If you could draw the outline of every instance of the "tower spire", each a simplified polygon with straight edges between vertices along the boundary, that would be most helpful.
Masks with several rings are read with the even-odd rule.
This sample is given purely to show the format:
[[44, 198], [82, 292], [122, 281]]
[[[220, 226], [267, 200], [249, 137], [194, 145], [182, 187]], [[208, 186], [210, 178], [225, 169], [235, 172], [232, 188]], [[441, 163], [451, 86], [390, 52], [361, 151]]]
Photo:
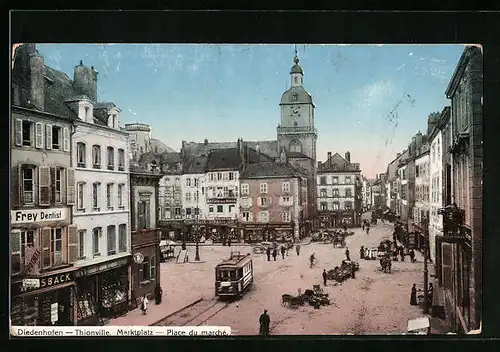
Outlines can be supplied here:
[[294, 60], [293, 60], [295, 64], [298, 64], [299, 60], [298, 55], [297, 45], [295, 43], [294, 46]]

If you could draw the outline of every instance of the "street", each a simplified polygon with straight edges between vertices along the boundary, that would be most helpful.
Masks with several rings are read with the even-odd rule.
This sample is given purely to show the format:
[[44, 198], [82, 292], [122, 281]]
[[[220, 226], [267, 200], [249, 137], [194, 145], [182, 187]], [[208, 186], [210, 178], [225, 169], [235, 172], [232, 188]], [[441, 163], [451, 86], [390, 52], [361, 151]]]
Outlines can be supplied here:
[[[355, 229], [355, 234], [346, 239], [352, 260], [359, 262], [360, 266], [355, 279], [349, 279], [342, 284], [335, 286], [331, 280], [325, 289], [329, 294], [332, 304], [318, 309], [305, 305], [296, 310], [281, 306], [281, 295], [285, 293], [296, 295], [299, 288], [304, 291], [316, 284], [322, 284], [322, 271], [339, 265], [345, 257], [345, 248], [335, 248], [330, 244], [313, 243], [302, 246], [299, 257], [293, 249], [284, 259], [268, 262], [265, 254], [260, 255], [252, 254], [254, 265], [254, 285], [240, 300], [233, 303], [203, 323], [205, 325], [228, 325], [232, 327], [234, 335], [254, 335], [258, 333], [258, 317], [266, 308], [271, 318], [271, 335], [371, 334], [399, 334], [405, 332], [408, 320], [422, 315], [421, 308], [409, 305], [411, 285], [416, 282], [418, 288], [422, 286], [423, 270], [422, 257], [417, 252], [417, 262], [393, 262], [391, 274], [381, 273], [378, 260], [359, 260], [359, 246], [377, 246], [382, 239], [391, 236], [393, 225], [380, 223], [372, 227], [369, 236], [360, 229]], [[232, 251], [239, 250], [243, 253], [251, 252], [251, 247], [245, 246], [236, 247], [205, 246], [200, 248], [200, 256], [204, 263], [176, 264], [172, 262], [162, 264], [161, 271], [162, 285], [165, 296], [161, 306], [151, 305], [147, 316], [138, 315], [134, 320], [135, 312], [131, 312], [128, 316], [118, 319], [121, 325], [148, 325], [154, 322], [152, 315], [160, 319], [199, 297], [208, 300], [214, 299], [214, 266]], [[309, 268], [309, 255], [314, 252], [319, 263], [313, 268]]]

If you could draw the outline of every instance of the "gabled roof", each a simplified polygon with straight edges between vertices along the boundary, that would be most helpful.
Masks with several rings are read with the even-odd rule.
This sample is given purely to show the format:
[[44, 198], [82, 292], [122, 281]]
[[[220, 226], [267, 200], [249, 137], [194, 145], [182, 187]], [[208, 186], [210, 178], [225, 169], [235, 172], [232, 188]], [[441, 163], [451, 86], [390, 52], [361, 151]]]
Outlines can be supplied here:
[[45, 65], [45, 76], [49, 79], [45, 79], [44, 94], [44, 111], [57, 115], [69, 117], [73, 119], [77, 119], [78, 115], [76, 111], [74, 111], [66, 101], [70, 100], [80, 95], [80, 92], [74, 89], [73, 82], [65, 73], [57, 71]]
[[183, 172], [183, 174], [200, 174], [205, 173], [206, 166], [208, 157], [202, 156], [197, 156], [199, 157], [194, 157], [188, 160], [184, 163]]
[[339, 154], [337, 152], [324, 162], [319, 165], [317, 171], [318, 173], [323, 172], [356, 172], [361, 171], [360, 168], [359, 163], [351, 163], [349, 162]]
[[264, 178], [289, 178], [298, 176], [294, 169], [290, 165], [286, 164], [281, 164], [271, 161], [267, 161], [265, 162], [256, 163], [252, 164], [248, 164], [243, 171], [240, 177], [241, 179]]
[[271, 157], [263, 153], [261, 153], [252, 148], [248, 147], [246, 147], [246, 162], [249, 163], [256, 163], [273, 161], [275, 160]]
[[231, 170], [240, 169], [242, 164], [240, 153], [238, 148], [229, 148], [225, 149], [219, 149], [211, 150], [208, 157], [206, 168], [207, 171], [226, 170]]

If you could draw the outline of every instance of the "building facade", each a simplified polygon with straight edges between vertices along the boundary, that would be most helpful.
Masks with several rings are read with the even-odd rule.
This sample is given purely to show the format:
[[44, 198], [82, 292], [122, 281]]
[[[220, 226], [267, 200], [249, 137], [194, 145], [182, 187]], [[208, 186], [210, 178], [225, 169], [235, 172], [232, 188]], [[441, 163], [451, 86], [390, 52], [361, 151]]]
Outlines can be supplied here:
[[240, 218], [243, 237], [246, 242], [259, 241], [271, 241], [283, 237], [297, 240], [301, 237], [301, 231], [303, 216], [303, 210], [307, 205], [303, 197], [307, 195], [307, 190], [304, 194], [303, 184], [307, 184], [307, 178], [298, 174], [287, 162], [281, 163], [270, 161], [247, 164], [241, 175], [241, 196], [240, 200], [241, 208]]
[[413, 209], [413, 225], [416, 230], [413, 237], [410, 237], [410, 246], [423, 251], [424, 245], [427, 245], [427, 238], [429, 222], [429, 187], [430, 176], [429, 153], [429, 148], [427, 144], [423, 144], [417, 151], [415, 162], [415, 201]]
[[131, 302], [132, 307], [137, 307], [140, 303], [140, 298], [145, 295], [152, 296], [154, 292], [155, 287], [160, 284], [160, 249], [159, 245], [161, 236], [157, 223], [159, 209], [158, 205], [159, 193], [159, 183], [161, 177], [159, 169], [139, 169], [133, 168], [130, 173], [130, 181], [131, 187], [130, 198], [131, 220], [131, 245], [133, 261], [131, 268]]
[[330, 151], [327, 156], [327, 160], [323, 163], [318, 163], [317, 182], [317, 200], [318, 214], [316, 220], [316, 228], [322, 228], [337, 227], [345, 224], [349, 227], [358, 226], [360, 222], [361, 208], [360, 202], [356, 202], [360, 195], [356, 193], [360, 191], [360, 187], [356, 187], [356, 183], [361, 176], [361, 171], [358, 163], [351, 163], [350, 158], [350, 153], [346, 151], [345, 158], [336, 153], [332, 156]]
[[483, 58], [481, 48], [474, 46], [466, 46], [446, 91], [446, 95], [451, 101], [451, 166], [453, 214], [460, 214], [454, 219], [459, 226], [454, 229], [446, 228], [441, 245], [442, 285], [445, 295], [445, 309], [447, 318], [456, 332], [463, 332], [478, 329], [480, 325], [482, 308], [482, 185], [483, 159], [483, 138], [482, 134], [483, 124], [482, 100], [483, 90]]
[[12, 76], [11, 153], [11, 235], [10, 240], [11, 262], [11, 325], [29, 325], [44, 326], [77, 324], [75, 266], [77, 260], [78, 242], [76, 227], [72, 221], [72, 207], [75, 202], [75, 173], [71, 163], [71, 142], [72, 120], [69, 116], [54, 114], [47, 110], [51, 96], [49, 89], [51, 77], [44, 63], [43, 57], [39, 55], [34, 44], [24, 44], [16, 49]]
[[362, 198], [363, 206], [362, 204], [363, 211], [367, 211], [371, 209], [372, 207], [372, 185], [373, 181], [363, 177], [362, 184]]

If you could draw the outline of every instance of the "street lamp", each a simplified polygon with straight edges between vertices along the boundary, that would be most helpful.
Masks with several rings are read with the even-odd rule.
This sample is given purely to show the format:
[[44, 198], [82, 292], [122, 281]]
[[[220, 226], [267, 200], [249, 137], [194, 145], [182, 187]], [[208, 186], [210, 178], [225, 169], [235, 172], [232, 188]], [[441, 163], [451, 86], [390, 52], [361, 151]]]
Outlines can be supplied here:
[[196, 244], [195, 261], [200, 261], [199, 246], [199, 215], [200, 211], [199, 206], [199, 198], [200, 196], [199, 191], [199, 187], [200, 179], [204, 176], [201, 176], [196, 179], [197, 192], [196, 195], [197, 202], [196, 215]]

